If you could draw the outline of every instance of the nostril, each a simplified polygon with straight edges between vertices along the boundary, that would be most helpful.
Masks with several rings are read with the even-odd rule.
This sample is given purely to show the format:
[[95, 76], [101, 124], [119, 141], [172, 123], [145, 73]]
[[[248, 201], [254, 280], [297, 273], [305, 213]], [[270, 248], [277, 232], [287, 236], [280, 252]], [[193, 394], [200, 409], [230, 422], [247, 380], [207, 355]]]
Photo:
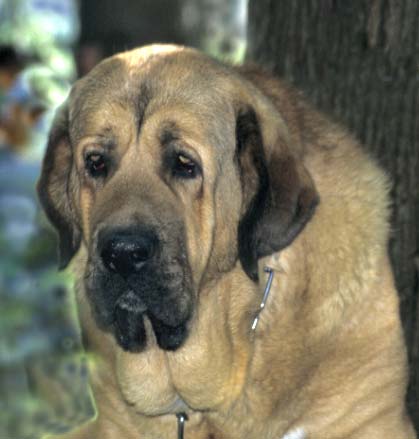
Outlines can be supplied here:
[[100, 253], [100, 257], [104, 263], [105, 267], [111, 271], [118, 272], [117, 265], [117, 261], [118, 257], [116, 252], [112, 250], [113, 245], [113, 241], [110, 241], [107, 246], [106, 244], [103, 249]]
[[139, 248], [134, 248], [130, 254], [131, 255], [129, 255], [133, 262], [143, 262], [149, 260], [152, 255], [152, 250], [150, 246], [144, 246], [143, 248], [137, 247]]

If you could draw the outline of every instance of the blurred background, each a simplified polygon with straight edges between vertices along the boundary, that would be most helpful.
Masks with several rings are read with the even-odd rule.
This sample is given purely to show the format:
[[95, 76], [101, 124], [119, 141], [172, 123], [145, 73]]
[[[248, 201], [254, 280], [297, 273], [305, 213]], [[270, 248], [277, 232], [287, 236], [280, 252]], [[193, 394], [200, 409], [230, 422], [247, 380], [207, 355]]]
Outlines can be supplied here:
[[73, 82], [90, 71], [100, 60], [116, 52], [153, 42], [167, 42], [195, 46], [216, 57], [236, 63], [244, 59], [258, 62], [301, 88], [310, 100], [350, 128], [392, 177], [392, 234], [389, 247], [399, 294], [411, 369], [408, 405], [415, 421], [419, 425], [419, 50], [419, 2], [415, 0], [325, 0], [321, 2], [302, 0], [79, 0], [0, 0], [0, 439], [38, 439], [46, 432], [61, 433], [93, 416], [94, 408], [89, 392], [86, 362], [90, 360], [82, 352], [71, 289], [72, 279], [64, 273], [57, 272], [55, 235], [39, 209], [34, 190], [54, 109], [64, 101]]

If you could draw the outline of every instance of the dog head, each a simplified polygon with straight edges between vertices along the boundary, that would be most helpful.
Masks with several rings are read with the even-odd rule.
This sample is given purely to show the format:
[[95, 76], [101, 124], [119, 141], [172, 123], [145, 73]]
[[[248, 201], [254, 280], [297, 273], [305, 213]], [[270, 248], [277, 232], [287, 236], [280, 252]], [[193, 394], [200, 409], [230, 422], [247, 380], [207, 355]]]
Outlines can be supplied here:
[[38, 189], [40, 200], [59, 237], [60, 266], [65, 267], [81, 245], [86, 246], [88, 257], [84, 281], [97, 326], [113, 333], [121, 347], [130, 351], [142, 350], [146, 342], [144, 318], [148, 317], [161, 349], [176, 350], [188, 336], [188, 323], [196, 311], [197, 299], [202, 286], [229, 271], [239, 263], [252, 280], [258, 281], [258, 260], [289, 245], [311, 217], [318, 200], [312, 180], [293, 149], [286, 124], [271, 102], [251, 83], [235, 71], [193, 50], [168, 46], [151, 46], [116, 56], [101, 63], [87, 76], [76, 83], [67, 101], [58, 112], [51, 131]]

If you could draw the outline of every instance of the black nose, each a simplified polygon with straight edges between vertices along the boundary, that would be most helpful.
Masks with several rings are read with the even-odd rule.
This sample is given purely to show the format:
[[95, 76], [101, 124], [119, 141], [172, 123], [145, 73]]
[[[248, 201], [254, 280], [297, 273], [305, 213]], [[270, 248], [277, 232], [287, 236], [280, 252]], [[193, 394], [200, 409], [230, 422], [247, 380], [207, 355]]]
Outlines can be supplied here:
[[157, 235], [152, 231], [148, 229], [131, 228], [127, 229], [107, 230], [100, 233], [98, 239], [98, 248], [100, 256], [106, 268], [125, 277], [131, 274], [138, 272], [154, 255], [156, 251], [158, 242]]

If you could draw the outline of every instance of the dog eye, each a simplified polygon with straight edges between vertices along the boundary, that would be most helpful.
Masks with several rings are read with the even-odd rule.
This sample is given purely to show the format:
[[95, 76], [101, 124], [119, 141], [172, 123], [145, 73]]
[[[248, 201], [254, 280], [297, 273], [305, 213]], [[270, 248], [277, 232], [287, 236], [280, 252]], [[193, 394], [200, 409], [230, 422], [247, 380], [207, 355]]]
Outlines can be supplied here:
[[174, 165], [173, 170], [173, 175], [177, 177], [184, 178], [195, 178], [198, 174], [200, 170], [198, 165], [189, 157], [183, 153], [178, 153], [176, 156]]
[[104, 177], [107, 175], [107, 165], [105, 157], [102, 154], [94, 152], [87, 155], [85, 160], [85, 164], [87, 171], [91, 177], [95, 178]]

